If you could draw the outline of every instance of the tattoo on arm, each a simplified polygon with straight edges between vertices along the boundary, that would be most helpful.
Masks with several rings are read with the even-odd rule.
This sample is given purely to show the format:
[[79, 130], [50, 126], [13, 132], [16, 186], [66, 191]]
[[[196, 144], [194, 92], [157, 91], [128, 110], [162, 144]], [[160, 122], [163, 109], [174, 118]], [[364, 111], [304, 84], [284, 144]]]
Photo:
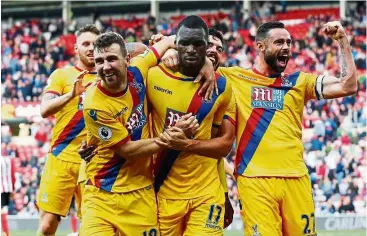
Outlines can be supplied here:
[[342, 78], [346, 76], [347, 74], [347, 64], [345, 54], [345, 49], [343, 44], [340, 44], [341, 61], [341, 76]]
[[44, 101], [48, 101], [53, 99], [57, 97], [58, 97], [58, 95], [51, 93], [48, 93], [44, 94], [44, 95], [42, 99]]

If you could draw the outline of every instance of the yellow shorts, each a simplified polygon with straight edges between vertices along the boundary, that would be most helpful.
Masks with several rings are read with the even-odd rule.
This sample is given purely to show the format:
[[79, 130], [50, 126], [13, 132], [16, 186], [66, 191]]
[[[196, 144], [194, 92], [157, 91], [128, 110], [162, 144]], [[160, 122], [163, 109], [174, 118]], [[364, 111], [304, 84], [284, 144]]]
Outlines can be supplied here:
[[85, 182], [79, 182], [77, 186], [77, 188], [75, 196], [75, 202], [77, 210], [77, 215], [80, 220], [82, 219], [81, 208], [82, 204], [82, 200], [85, 186]]
[[241, 213], [244, 224], [245, 231], [245, 235], [282, 236], [316, 236], [315, 225], [314, 206], [311, 183], [308, 175], [304, 176], [296, 178], [268, 177], [255, 177], [251, 178], [242, 176], [238, 176], [238, 184], [239, 196], [241, 203]]
[[179, 235], [190, 236], [188, 235], [197, 236], [204, 236], [208, 235], [215, 236], [219, 236], [223, 235], [224, 215], [224, 191], [219, 191], [212, 195], [207, 195], [193, 199], [176, 200], [166, 199], [158, 197], [158, 215], [160, 231], [162, 236], [175, 236]]
[[92, 185], [86, 185], [84, 191], [84, 198], [82, 208], [83, 221], [82, 223], [81, 236], [97, 235], [100, 236], [114, 236], [116, 231], [120, 232], [120, 235], [131, 235], [154, 236], [159, 236], [156, 198], [154, 190], [152, 186], [147, 187], [130, 192], [124, 193], [113, 193], [102, 190]]
[[78, 178], [77, 182], [78, 184], [78, 194], [75, 199], [77, 207], [77, 215], [80, 220], [81, 220], [81, 211], [82, 197], [84, 190], [85, 184], [86, 178], [87, 180], [86, 173], [86, 163], [83, 159], [80, 164]]
[[78, 179], [77, 183], [78, 181], [78, 183], [85, 182], [87, 180], [86, 171], [86, 163], [83, 159], [80, 164]]
[[77, 181], [79, 170], [80, 163], [69, 162], [62, 160], [58, 159], [49, 153], [41, 176], [41, 180], [38, 194], [37, 199], [37, 204], [39, 208], [47, 212], [56, 214], [65, 217], [69, 210], [72, 199], [74, 193], [76, 194], [76, 198], [81, 198], [78, 196], [77, 185]]

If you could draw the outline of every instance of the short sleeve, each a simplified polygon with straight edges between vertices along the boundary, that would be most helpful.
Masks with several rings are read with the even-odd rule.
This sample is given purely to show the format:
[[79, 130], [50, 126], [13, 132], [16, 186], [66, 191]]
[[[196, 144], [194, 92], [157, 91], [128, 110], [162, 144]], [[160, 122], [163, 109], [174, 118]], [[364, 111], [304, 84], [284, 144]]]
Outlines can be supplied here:
[[237, 106], [234, 93], [232, 91], [232, 95], [226, 111], [225, 112], [223, 119], [228, 119], [236, 128], [236, 122], [237, 110]]
[[231, 85], [227, 80], [226, 88], [224, 92], [222, 101], [214, 115], [213, 126], [219, 127], [221, 124], [224, 118], [224, 116], [229, 106], [231, 101], [232, 95], [233, 94]]
[[133, 58], [132, 57], [130, 65], [131, 67], [135, 67], [139, 70], [142, 75], [144, 79], [144, 81], [146, 81], [149, 68], [150, 68], [157, 65], [160, 59], [159, 55], [155, 49], [153, 48], [155, 47], [151, 47], [144, 52], [145, 53], [140, 54]]
[[127, 129], [120, 122], [104, 111], [89, 109], [83, 110], [85, 123], [88, 133], [98, 139], [103, 146], [109, 148], [113, 148], [126, 142], [130, 140], [129, 134]]
[[218, 69], [216, 70], [219, 74], [228, 79], [229, 78], [230, 78], [233, 72], [233, 67], [218, 67]]
[[65, 81], [64, 74], [61, 69], [57, 69], [49, 77], [47, 86], [45, 87], [44, 94], [47, 93], [53, 93], [60, 96], [61, 94], [62, 96], [65, 85]]
[[323, 99], [322, 94], [322, 80], [324, 76], [320, 76], [313, 74], [307, 73], [303, 73], [304, 75], [303, 77], [305, 81], [305, 102], [306, 102], [311, 99], [319, 99], [317, 100]]

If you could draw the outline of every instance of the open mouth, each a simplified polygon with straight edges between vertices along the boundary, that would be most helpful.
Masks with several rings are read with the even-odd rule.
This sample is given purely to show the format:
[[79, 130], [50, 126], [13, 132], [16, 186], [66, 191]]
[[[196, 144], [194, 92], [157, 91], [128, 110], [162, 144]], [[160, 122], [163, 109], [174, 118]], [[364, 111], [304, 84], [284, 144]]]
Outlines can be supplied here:
[[289, 59], [289, 56], [287, 55], [278, 55], [277, 58], [278, 64], [283, 67], [284, 67], [286, 66]]
[[112, 73], [106, 74], [103, 76], [107, 79], [109, 79], [113, 77], [114, 75], [113, 71]]

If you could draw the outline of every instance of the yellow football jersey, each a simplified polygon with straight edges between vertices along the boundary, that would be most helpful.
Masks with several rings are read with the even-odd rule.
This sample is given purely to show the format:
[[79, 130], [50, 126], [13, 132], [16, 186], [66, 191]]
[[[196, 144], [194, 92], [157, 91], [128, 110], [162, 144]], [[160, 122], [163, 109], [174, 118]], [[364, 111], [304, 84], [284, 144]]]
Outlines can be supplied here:
[[86, 185], [91, 184], [106, 191], [113, 192], [127, 192], [142, 188], [152, 184], [153, 180], [152, 165], [152, 157], [142, 158], [137, 158], [133, 160], [127, 160], [122, 157], [115, 154], [113, 149], [115, 145], [123, 144], [129, 140], [135, 141], [149, 137], [149, 128], [147, 124], [147, 118], [146, 93], [145, 83], [147, 74], [149, 68], [157, 64], [157, 57], [153, 51], [147, 50], [145, 53], [135, 57], [128, 69], [127, 77], [128, 83], [127, 89], [119, 93], [113, 94], [107, 91], [98, 83], [86, 92], [84, 107], [84, 115], [87, 131], [87, 145], [93, 144], [97, 146], [97, 153], [87, 165], [86, 171], [88, 179]]
[[260, 176], [299, 177], [307, 174], [307, 169], [303, 160], [302, 127], [301, 123], [304, 105], [308, 100], [316, 98], [315, 84], [318, 76], [302, 72], [297, 72], [289, 75], [269, 77], [262, 75], [254, 69], [245, 69], [238, 67], [225, 68], [221, 67], [217, 70], [221, 75], [225, 76], [231, 84], [236, 99], [237, 107], [237, 132], [236, 137], [237, 147], [236, 166], [237, 174], [250, 177]]
[[[83, 115], [83, 104], [85, 93], [74, 98], [59, 111], [55, 115], [56, 123], [53, 129], [50, 147], [50, 152], [56, 157], [62, 160], [80, 164], [81, 159], [78, 153], [81, 141], [85, 139], [86, 133]], [[52, 73], [49, 79], [49, 83], [45, 89], [45, 93], [53, 93], [60, 96], [72, 91], [74, 81], [77, 79], [78, 74], [83, 70], [75, 66], [56, 70]], [[83, 78], [83, 85], [85, 85], [96, 80], [96, 72], [87, 73]]]
[[[162, 132], [166, 127], [174, 126], [177, 120], [184, 114], [192, 112], [197, 118], [200, 125], [198, 133], [195, 135], [195, 139], [207, 140], [211, 138], [211, 133], [212, 125], [220, 125], [226, 112], [232, 96], [232, 88], [225, 78], [217, 74], [217, 79], [219, 92], [219, 96], [213, 95], [212, 100], [207, 101], [197, 94], [201, 84], [193, 83], [194, 79], [173, 71], [161, 64], [150, 69], [148, 73], [147, 90], [147, 94], [153, 123], [152, 128], [153, 135], [156, 136]], [[212, 192], [217, 192], [221, 184], [218, 174], [217, 163], [217, 159], [205, 157], [191, 153], [172, 150], [165, 150], [157, 154], [155, 165], [155, 188], [159, 195], [165, 198], [172, 199], [188, 199], [202, 196]], [[232, 113], [236, 113], [235, 109]]]

